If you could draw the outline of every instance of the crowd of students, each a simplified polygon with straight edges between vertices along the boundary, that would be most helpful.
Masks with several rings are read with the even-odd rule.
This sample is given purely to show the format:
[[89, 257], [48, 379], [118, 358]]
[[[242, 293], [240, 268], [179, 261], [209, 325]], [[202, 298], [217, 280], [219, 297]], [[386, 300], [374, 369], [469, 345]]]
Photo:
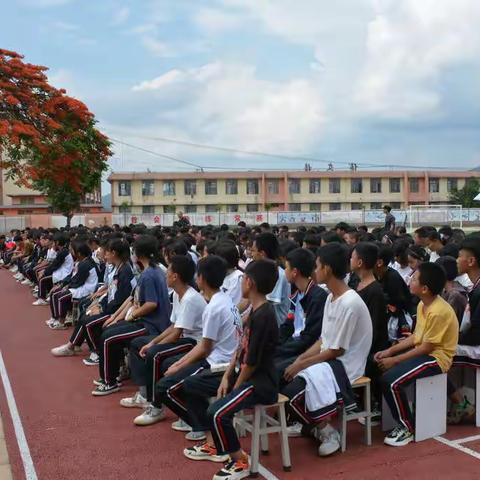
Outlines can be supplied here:
[[[92, 396], [104, 396], [119, 391], [128, 380], [138, 387], [134, 395], [120, 400], [121, 407], [142, 409], [132, 423], [147, 427], [165, 419], [167, 408], [179, 418], [171, 426], [195, 443], [183, 452], [189, 459], [225, 463], [213, 479], [240, 479], [249, 475], [248, 456], [242, 449], [234, 428], [234, 414], [257, 404], [275, 404], [279, 391], [288, 397], [289, 436], [309, 435], [319, 440], [318, 455], [327, 457], [340, 449], [340, 436], [334, 421], [339, 407], [349, 411], [360, 407], [351, 385], [365, 374], [372, 380], [373, 422], [379, 421], [382, 395], [399, 425], [385, 436], [387, 446], [404, 446], [413, 440], [415, 427], [405, 388], [419, 378], [448, 372], [456, 358], [457, 345], [480, 346], [480, 232], [469, 234], [448, 228], [421, 227], [409, 236], [403, 227], [369, 230], [365, 226], [353, 227], [342, 222], [329, 231], [322, 227], [277, 228], [264, 224], [251, 228], [241, 222], [234, 230], [227, 226], [195, 228], [183, 223], [170, 228], [140, 226], [64, 229], [11, 231], [9, 236], [0, 236], [0, 263], [21, 284], [32, 289], [34, 306], [50, 306], [49, 328], [56, 330], [72, 329], [66, 342], [50, 351], [56, 357], [80, 355], [85, 343], [89, 356], [83, 355], [83, 364], [99, 368], [94, 378]], [[450, 379], [447, 387], [451, 405], [447, 422], [455, 424], [473, 419], [474, 408]]]

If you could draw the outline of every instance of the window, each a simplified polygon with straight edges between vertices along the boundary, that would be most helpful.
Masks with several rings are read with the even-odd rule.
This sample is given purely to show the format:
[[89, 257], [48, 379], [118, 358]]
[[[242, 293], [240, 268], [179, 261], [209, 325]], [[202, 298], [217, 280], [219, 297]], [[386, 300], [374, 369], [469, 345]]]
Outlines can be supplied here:
[[381, 193], [382, 189], [381, 186], [381, 178], [371, 178], [370, 181], [370, 192], [373, 193]]
[[206, 214], [207, 213], [213, 213], [218, 211], [218, 207], [217, 205], [207, 204], [205, 207]]
[[196, 195], [196, 180], [185, 180], [184, 183], [184, 194], [187, 195], [193, 196]]
[[176, 213], [176, 209], [175, 205], [166, 205], [162, 208], [164, 208], [164, 213], [174, 214]]
[[310, 211], [321, 211], [321, 203], [311, 203], [309, 207]]
[[332, 178], [334, 179], [329, 179], [329, 193], [340, 193], [340, 179], [338, 178]]
[[154, 206], [152, 205], [143, 205], [142, 208], [142, 213], [145, 214], [154, 214]]
[[301, 204], [299, 203], [290, 203], [288, 206], [288, 210], [291, 211], [296, 212], [300, 212], [301, 210]]
[[248, 179], [247, 182], [247, 194], [251, 194], [255, 195], [259, 194], [259, 184], [257, 179]]
[[390, 205], [392, 209], [396, 210], [401, 209], [401, 203], [399, 202], [392, 202]]
[[226, 194], [229, 195], [237, 195], [238, 193], [238, 181], [235, 179], [229, 179], [231, 180], [226, 180]]
[[154, 189], [154, 181], [152, 180], [144, 180], [142, 183], [142, 195], [145, 196], [151, 196], [155, 194]]
[[438, 193], [439, 191], [439, 179], [437, 178], [430, 178], [429, 181], [429, 192], [432, 193]]
[[329, 210], [332, 211], [337, 211], [341, 210], [341, 203], [334, 202], [329, 204]]
[[370, 208], [373, 210], [381, 210], [382, 208], [383, 207], [381, 202], [373, 202], [370, 204]]
[[163, 183], [163, 195], [166, 196], [174, 196], [175, 194], [175, 181], [169, 180], [165, 180]]
[[362, 210], [363, 208], [363, 204], [361, 203], [356, 202], [352, 202], [351, 205], [351, 210]]
[[447, 181], [447, 191], [450, 192], [454, 191], [458, 189], [458, 180], [455, 178], [448, 178]]
[[279, 192], [279, 180], [277, 179], [271, 179], [267, 181], [267, 187], [268, 193], [273, 194], [278, 194]]
[[362, 193], [362, 179], [361, 179], [353, 178], [355, 179], [351, 179], [351, 193]]
[[321, 180], [319, 179], [310, 179], [309, 186], [309, 193], [312, 194], [317, 194], [321, 192]]
[[238, 212], [238, 205], [231, 204], [227, 204], [226, 207], [226, 211], [230, 213], [234, 213]]
[[418, 193], [419, 191], [419, 178], [409, 178], [409, 189], [411, 193]]
[[131, 213], [131, 206], [129, 205], [120, 205], [119, 208], [119, 212], [122, 213]]
[[185, 209], [185, 213], [196, 213], [197, 211], [197, 206], [195, 205], [186, 205]]
[[26, 196], [24, 197], [20, 197], [20, 204], [23, 205], [29, 205], [34, 204], [34, 197]]
[[390, 186], [390, 193], [400, 193], [401, 189], [400, 184], [400, 178], [390, 178], [389, 182]]
[[257, 212], [258, 210], [258, 204], [247, 204], [246, 206], [247, 212]]
[[118, 187], [118, 192], [119, 196], [130, 196], [131, 194], [131, 181], [120, 181]]
[[289, 193], [292, 194], [299, 194], [301, 190], [300, 179], [289, 179]]
[[206, 180], [205, 183], [205, 195], [217, 195], [217, 181], [215, 180]]

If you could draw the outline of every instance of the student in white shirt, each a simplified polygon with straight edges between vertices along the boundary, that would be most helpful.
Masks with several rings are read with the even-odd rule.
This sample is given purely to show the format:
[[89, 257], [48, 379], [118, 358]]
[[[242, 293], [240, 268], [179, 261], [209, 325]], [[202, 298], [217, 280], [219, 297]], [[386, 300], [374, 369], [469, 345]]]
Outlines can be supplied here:
[[229, 240], [221, 240], [215, 249], [215, 254], [223, 258], [227, 263], [227, 274], [222, 285], [221, 290], [229, 295], [235, 305], [238, 305], [242, 299], [242, 291], [241, 287], [242, 277], [242, 272], [237, 267], [239, 260], [239, 255], [237, 247], [233, 241]]
[[325, 305], [321, 335], [317, 342], [293, 362], [284, 373], [285, 380], [291, 382], [281, 391], [290, 399], [289, 406], [292, 413], [298, 420], [312, 429], [315, 436], [321, 443], [318, 450], [319, 456], [327, 456], [340, 449], [340, 435], [328, 422], [329, 417], [336, 412], [338, 400], [342, 400], [347, 409], [355, 407], [351, 384], [364, 374], [367, 358], [372, 344], [372, 323], [368, 309], [359, 295], [348, 287], [343, 280], [348, 269], [348, 255], [345, 247], [337, 243], [329, 243], [318, 250], [315, 273], [317, 282], [326, 284], [330, 292]]

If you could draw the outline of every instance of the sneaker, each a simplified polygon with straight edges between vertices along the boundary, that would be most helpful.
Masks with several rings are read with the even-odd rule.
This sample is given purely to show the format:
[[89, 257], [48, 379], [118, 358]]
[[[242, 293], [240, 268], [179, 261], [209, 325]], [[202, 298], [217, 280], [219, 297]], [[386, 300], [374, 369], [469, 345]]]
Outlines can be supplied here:
[[35, 298], [39, 299], [37, 298], [39, 297], [38, 290], [37, 292], [33, 292], [32, 294], [34, 297]]
[[158, 408], [150, 404], [143, 413], [134, 419], [134, 424], [138, 426], [146, 426], [154, 424], [161, 421], [165, 418], [165, 410], [162, 408]]
[[402, 426], [397, 426], [385, 437], [384, 442], [387, 445], [397, 447], [406, 445], [414, 440], [414, 435], [409, 430]]
[[184, 449], [184, 454], [188, 459], [199, 461], [203, 460], [210, 461], [218, 463], [224, 463], [228, 461], [229, 457], [228, 455], [218, 455], [215, 446], [209, 445], [206, 441], [205, 443]]
[[33, 292], [38, 292], [39, 288], [38, 285], [35, 285], [33, 289]]
[[323, 457], [330, 455], [341, 449], [340, 442], [340, 435], [338, 431], [333, 428], [329, 423], [322, 429], [316, 428], [314, 434], [314, 435], [321, 443], [318, 449], [318, 454]]
[[123, 407], [128, 408], [145, 408], [149, 406], [149, 402], [139, 393], [141, 392], [136, 392], [134, 396], [121, 399], [119, 404]]
[[18, 281], [22, 281], [26, 278], [20, 273], [18, 273], [13, 277]]
[[53, 356], [59, 357], [68, 356], [72, 356], [76, 355], [76, 353], [75, 349], [70, 348], [69, 344], [65, 344], [58, 347], [51, 349], [51, 352]]
[[191, 432], [192, 430], [191, 426], [187, 424], [184, 420], [180, 419], [179, 419], [171, 424], [171, 428], [176, 431], [185, 432]]
[[97, 353], [93, 352], [91, 352], [89, 357], [82, 360], [85, 365], [90, 366], [98, 366], [99, 362], [99, 357]]
[[[98, 386], [105, 385], [105, 381], [101, 378], [99, 380], [95, 379], [92, 381], [93, 385]], [[117, 385], [120, 387], [123, 385], [119, 382], [117, 382]]]
[[119, 391], [120, 390], [120, 386], [116, 383], [111, 385], [105, 384], [107, 383], [103, 383], [99, 385], [92, 391], [92, 396], [105, 396]]
[[473, 419], [475, 415], [475, 408], [469, 401], [465, 396], [464, 401], [459, 404], [453, 404], [450, 411], [447, 416], [447, 423], [450, 425], [456, 425]]
[[53, 323], [49, 324], [49, 328], [55, 330], [65, 330], [69, 327], [57, 320], [56, 319]]
[[232, 460], [228, 463], [219, 471], [213, 476], [213, 480], [237, 480], [241, 479], [246, 478], [250, 475], [250, 471], [249, 464], [247, 459], [242, 459], [237, 461]]
[[55, 320], [52, 316], [49, 320], [45, 321], [46, 325], [49, 326], [53, 324], [56, 320], [56, 318]]
[[32, 283], [29, 279], [25, 279], [20, 283], [23, 285], [31, 286], [33, 285], [33, 281]]
[[16, 265], [12, 267], [8, 270], [12, 273], [16, 274], [18, 272], [18, 268]]
[[206, 436], [205, 432], [196, 432], [190, 431], [185, 435], [185, 439], [190, 441], [194, 441], [198, 442], [206, 440]]
[[32, 303], [32, 305], [37, 306], [45, 306], [50, 304], [45, 300], [40, 298], [39, 298], [37, 300]]
[[287, 429], [288, 436], [293, 438], [297, 437], [301, 437], [302, 435], [303, 424], [299, 422], [295, 422], [294, 424], [288, 426]]

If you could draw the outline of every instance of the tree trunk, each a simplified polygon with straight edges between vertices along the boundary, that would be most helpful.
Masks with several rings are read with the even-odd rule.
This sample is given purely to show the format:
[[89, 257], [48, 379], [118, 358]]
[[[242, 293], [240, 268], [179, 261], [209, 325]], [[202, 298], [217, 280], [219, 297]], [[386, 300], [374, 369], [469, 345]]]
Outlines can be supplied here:
[[71, 222], [73, 215], [71, 214], [67, 214], [65, 215], [67, 219], [66, 226], [68, 228], [72, 227], [71, 226]]

